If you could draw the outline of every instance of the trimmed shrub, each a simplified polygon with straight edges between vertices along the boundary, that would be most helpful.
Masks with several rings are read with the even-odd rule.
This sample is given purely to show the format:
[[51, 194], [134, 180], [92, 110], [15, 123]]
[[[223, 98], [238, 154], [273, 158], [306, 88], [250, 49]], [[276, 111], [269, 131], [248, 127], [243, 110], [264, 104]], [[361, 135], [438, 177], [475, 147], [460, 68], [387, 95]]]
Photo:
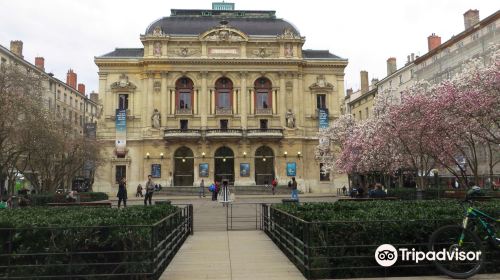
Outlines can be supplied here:
[[[10, 260], [7, 256], [0, 258], [0, 263], [10, 262], [9, 276], [32, 277], [39, 276], [137, 273], [152, 272], [156, 252], [155, 248], [159, 242], [183, 221], [180, 216], [173, 219], [167, 224], [161, 223], [156, 226], [151, 226], [179, 209], [174, 206], [166, 205], [149, 206], [134, 206], [122, 209], [76, 207], [61, 207], [51, 208], [35, 207], [4, 211], [0, 211], [0, 245], [0, 254], [11, 254]], [[0, 267], [0, 277], [6, 276], [7, 270]], [[41, 266], [18, 267], [22, 265], [33, 265], [42, 264]], [[75, 264], [70, 267], [64, 265]], [[109, 264], [104, 266], [99, 263]]]
[[[278, 211], [270, 211], [276, 223], [311, 246], [309, 252], [312, 271], [312, 278], [341, 278], [364, 277], [407, 276], [438, 274], [430, 262], [421, 262], [418, 267], [413, 263], [398, 261], [394, 266], [386, 268], [379, 266], [374, 259], [374, 252], [379, 245], [390, 244], [399, 247], [415, 248], [417, 250], [427, 251], [427, 242], [433, 231], [442, 226], [459, 223], [463, 219], [464, 211], [457, 201], [449, 200], [421, 200], [417, 201], [341, 201], [334, 203], [306, 203], [302, 205], [287, 204], [272, 206], [310, 223], [301, 223], [293, 222]], [[500, 200], [492, 200], [479, 203], [476, 207], [495, 217], [500, 217]], [[491, 273], [500, 271], [500, 254], [496, 251], [487, 251], [487, 258], [490, 262], [484, 271]]]

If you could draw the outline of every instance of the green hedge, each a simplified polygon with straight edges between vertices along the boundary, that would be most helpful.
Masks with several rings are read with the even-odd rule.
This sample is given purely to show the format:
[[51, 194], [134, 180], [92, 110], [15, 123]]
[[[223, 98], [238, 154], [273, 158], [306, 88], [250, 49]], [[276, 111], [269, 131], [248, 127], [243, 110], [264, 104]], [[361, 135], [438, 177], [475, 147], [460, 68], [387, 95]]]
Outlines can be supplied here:
[[[436, 274], [432, 264], [424, 262], [425, 268], [412, 266], [400, 267], [410, 263], [400, 262], [390, 268], [384, 268], [378, 265], [373, 256], [377, 247], [382, 244], [390, 244], [419, 249], [426, 250], [429, 237], [434, 230], [444, 225], [458, 223], [463, 217], [464, 212], [459, 203], [453, 200], [423, 200], [418, 201], [368, 201], [364, 202], [344, 201], [333, 203], [306, 203], [302, 205], [287, 204], [272, 206], [304, 220], [316, 223], [295, 223], [278, 211], [272, 211], [273, 218], [283, 227], [304, 241], [305, 231], [308, 226], [309, 234], [308, 242], [314, 248], [309, 252], [312, 257], [311, 268], [332, 268], [321, 270], [313, 270], [313, 278], [383, 277], [388, 276], [406, 276]], [[496, 217], [500, 217], [500, 200], [493, 200], [481, 203], [476, 207]], [[486, 271], [490, 273], [500, 271], [500, 252], [488, 252], [487, 258], [493, 262], [488, 265]]]
[[[49, 203], [60, 203], [67, 202], [65, 194], [55, 194], [43, 193], [41, 194], [37, 194], [29, 195], [28, 198], [31, 201], [30, 206], [43, 206]], [[104, 200], [108, 200], [109, 198], [107, 194], [102, 192], [84, 192], [80, 194], [81, 198], [80, 202], [87, 202]]]
[[[33, 276], [76, 275], [81, 274], [86, 275], [100, 273], [139, 273], [153, 270], [146, 264], [153, 261], [153, 249], [159, 240], [169, 234], [174, 227], [181, 222], [180, 217], [159, 226], [150, 226], [177, 211], [178, 207], [167, 205], [157, 205], [148, 207], [140, 206], [134, 206], [121, 209], [76, 207], [62, 207], [52, 208], [36, 207], [4, 211], [0, 211], [0, 245], [0, 254], [11, 254], [10, 265], [54, 264], [78, 264], [70, 268], [62, 266], [19, 267], [10, 269], [9, 276]], [[0, 257], [0, 263], [5, 265], [8, 261], [8, 257]], [[0, 268], [0, 278], [6, 275], [6, 269]], [[80, 254], [67, 255], [67, 252], [80, 252]], [[117, 263], [105, 266], [98, 263]], [[26, 256], [20, 254], [40, 254]], [[125, 262], [137, 263], [124, 265]], [[137, 265], [138, 262], [145, 265]]]

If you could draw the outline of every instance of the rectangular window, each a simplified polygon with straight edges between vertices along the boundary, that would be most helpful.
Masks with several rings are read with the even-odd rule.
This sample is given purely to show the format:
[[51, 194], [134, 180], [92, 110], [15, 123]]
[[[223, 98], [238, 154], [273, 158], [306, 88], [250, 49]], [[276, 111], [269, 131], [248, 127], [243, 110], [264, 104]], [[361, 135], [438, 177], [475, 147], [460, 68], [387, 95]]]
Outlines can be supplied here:
[[359, 114], [359, 120], [362, 120], [362, 112], [360, 109]]
[[118, 165], [116, 166], [115, 175], [115, 182], [118, 183], [119, 183], [122, 178], [126, 178], [126, 165]]
[[128, 109], [128, 94], [119, 94], [119, 100], [118, 109], [124, 110]]
[[70, 101], [69, 105], [72, 106], [73, 106], [73, 99], [74, 98], [70, 97]]
[[188, 129], [188, 120], [180, 120], [180, 129], [184, 130]]
[[224, 120], [220, 120], [220, 128], [223, 129], [228, 129], [228, 120], [226, 119], [222, 119]]
[[266, 90], [266, 92], [257, 92], [256, 96], [257, 106], [258, 109], [263, 109], [270, 108], [269, 100], [269, 94]]
[[325, 109], [326, 107], [326, 95], [324, 94], [317, 94], [317, 108], [320, 109]]
[[323, 168], [324, 164], [322, 163], [320, 163], [320, 181], [330, 181], [330, 176], [329, 172], [324, 171]]
[[179, 101], [178, 108], [181, 109], [191, 109], [191, 93], [190, 91], [186, 91], [186, 92], [181, 91], [180, 93], [179, 91]]
[[267, 129], [268, 127], [268, 120], [264, 119], [261, 119], [260, 122], [260, 129]]
[[65, 92], [64, 97], [64, 103], [67, 103], [67, 95]]
[[218, 92], [217, 97], [217, 104], [218, 108], [223, 108], [223, 109], [232, 107], [231, 106], [230, 93], [228, 92]]
[[365, 112], [366, 118], [369, 118], [369, 108], [365, 108]]
[[72, 119], [72, 111], [68, 111], [69, 116], [69, 120], [71, 123]]

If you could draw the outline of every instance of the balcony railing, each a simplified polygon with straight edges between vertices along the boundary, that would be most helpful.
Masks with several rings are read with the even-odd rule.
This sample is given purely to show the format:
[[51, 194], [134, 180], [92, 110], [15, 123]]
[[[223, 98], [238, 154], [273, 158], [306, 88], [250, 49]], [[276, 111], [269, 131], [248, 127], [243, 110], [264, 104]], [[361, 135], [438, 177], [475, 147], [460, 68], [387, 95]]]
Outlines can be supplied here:
[[247, 132], [247, 137], [250, 138], [259, 138], [263, 137], [270, 138], [282, 138], [283, 136], [283, 130], [281, 129], [248, 129]]
[[197, 129], [168, 129], [164, 130], [164, 138], [167, 139], [197, 139], [201, 138], [201, 130]]
[[176, 114], [179, 115], [191, 115], [192, 113], [192, 109], [190, 108], [177, 108], [176, 110]]
[[242, 129], [207, 129], [206, 132], [206, 137], [215, 138], [219, 137], [223, 138], [232, 137], [237, 137], [239, 138], [243, 136], [243, 132]]
[[233, 113], [232, 107], [220, 107], [216, 108], [216, 115], [232, 115]]
[[272, 108], [256, 108], [255, 110], [255, 114], [258, 115], [272, 115]]

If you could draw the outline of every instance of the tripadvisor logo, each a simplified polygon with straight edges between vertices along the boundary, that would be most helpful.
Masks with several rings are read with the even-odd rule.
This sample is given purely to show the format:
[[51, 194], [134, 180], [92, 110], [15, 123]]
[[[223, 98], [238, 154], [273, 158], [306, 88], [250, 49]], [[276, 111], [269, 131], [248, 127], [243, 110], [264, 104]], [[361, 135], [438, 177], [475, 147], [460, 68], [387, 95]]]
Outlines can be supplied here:
[[392, 244], [383, 244], [378, 247], [375, 252], [375, 259], [379, 265], [386, 267], [394, 265], [399, 258], [402, 261], [408, 261], [418, 263], [425, 260], [430, 261], [478, 261], [481, 255], [481, 251], [461, 251], [457, 248], [450, 251], [445, 249], [438, 251], [427, 251], [429, 252], [418, 251], [414, 248], [410, 249], [406, 248], [400, 248], [397, 250]]

